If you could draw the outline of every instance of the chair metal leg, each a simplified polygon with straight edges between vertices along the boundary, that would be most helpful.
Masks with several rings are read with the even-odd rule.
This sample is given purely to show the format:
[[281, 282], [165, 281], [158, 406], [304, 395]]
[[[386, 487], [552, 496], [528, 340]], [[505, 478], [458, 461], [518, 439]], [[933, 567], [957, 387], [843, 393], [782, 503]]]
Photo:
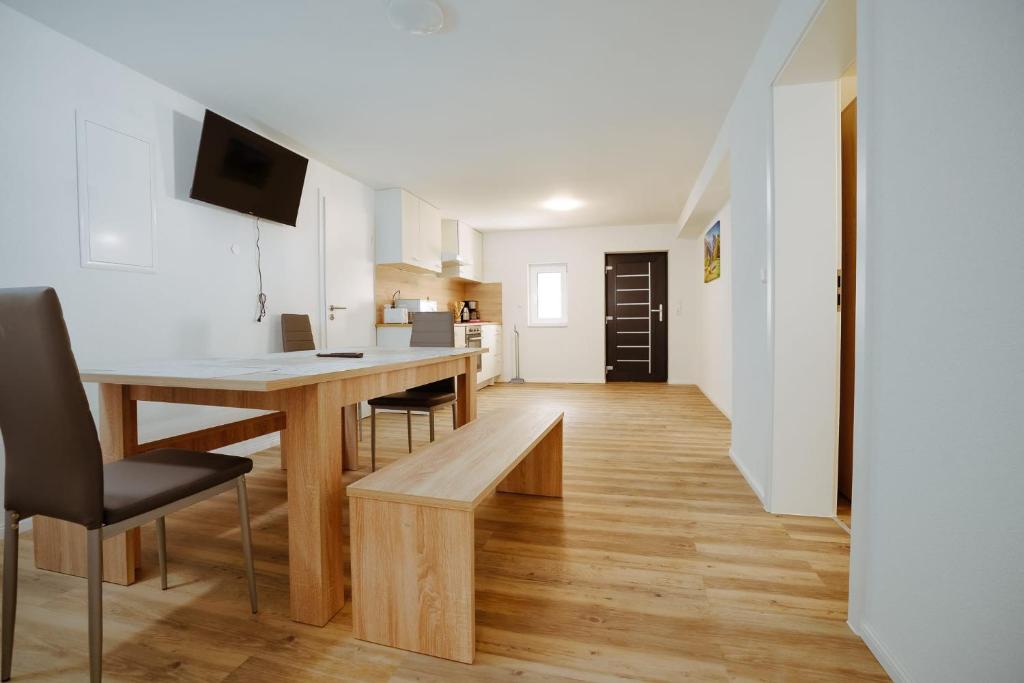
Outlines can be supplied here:
[[258, 610], [251, 537], [250, 521], [248, 507], [247, 490], [244, 476], [240, 476], [236, 480], [242, 542], [252, 614], [256, 614]]
[[167, 562], [165, 517], [159, 517], [156, 521], [157, 545], [158, 561], [161, 577], [161, 586], [162, 590], [167, 590], [168, 585], [167, 580]]
[[371, 405], [371, 471], [375, 471], [376, 467], [376, 408]]
[[11, 675], [18, 578], [19, 516], [17, 512], [7, 511], [5, 520], [2, 613], [2, 664], [0, 664], [0, 679], [8, 681]]
[[408, 448], [408, 452], [411, 453], [412, 451], [412, 438], [411, 415], [411, 410], [407, 410], [407, 428]]
[[90, 683], [100, 683], [102, 675], [103, 616], [102, 607], [102, 529], [87, 529], [88, 602], [88, 620], [90, 664]]
[[456, 403], [451, 403], [452, 411], [452, 424], [453, 430], [457, 429], [457, 420]]
[[428, 410], [429, 416], [429, 439], [432, 443], [435, 439], [435, 422], [434, 409]]

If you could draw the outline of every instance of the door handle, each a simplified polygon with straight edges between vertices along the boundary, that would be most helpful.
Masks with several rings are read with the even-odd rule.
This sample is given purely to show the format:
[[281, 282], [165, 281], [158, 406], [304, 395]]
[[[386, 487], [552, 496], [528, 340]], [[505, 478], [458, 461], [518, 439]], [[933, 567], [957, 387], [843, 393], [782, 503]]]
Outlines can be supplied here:
[[657, 309], [652, 308], [650, 312], [651, 312], [652, 317], [654, 313], [657, 313], [659, 317], [659, 322], [663, 322], [663, 305], [659, 305]]
[[333, 312], [336, 310], [347, 310], [347, 307], [341, 306], [329, 305], [328, 308], [330, 312], [329, 316], [329, 320], [334, 320], [335, 316]]

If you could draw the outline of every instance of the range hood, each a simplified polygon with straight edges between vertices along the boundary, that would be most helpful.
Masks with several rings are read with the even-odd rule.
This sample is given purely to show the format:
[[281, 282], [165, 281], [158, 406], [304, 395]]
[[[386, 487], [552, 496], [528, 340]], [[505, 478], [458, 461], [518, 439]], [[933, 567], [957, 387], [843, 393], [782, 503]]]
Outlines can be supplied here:
[[471, 235], [471, 227], [460, 221], [442, 219], [442, 265], [472, 265], [473, 249]]

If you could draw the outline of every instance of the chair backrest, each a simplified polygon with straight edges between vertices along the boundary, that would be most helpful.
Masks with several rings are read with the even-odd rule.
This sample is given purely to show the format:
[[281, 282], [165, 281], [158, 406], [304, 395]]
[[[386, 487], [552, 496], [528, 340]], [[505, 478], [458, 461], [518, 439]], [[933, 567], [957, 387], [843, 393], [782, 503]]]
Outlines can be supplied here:
[[24, 517], [40, 514], [95, 528], [103, 522], [103, 475], [101, 450], [95, 426], [73, 353], [57, 295], [52, 288], [0, 289], [0, 430], [3, 436], [6, 462], [4, 507]]
[[454, 319], [451, 312], [418, 312], [414, 314], [411, 335], [410, 347], [454, 347], [455, 343], [454, 330]]
[[[451, 312], [418, 312], [414, 314], [410, 343], [410, 347], [455, 347], [454, 326], [454, 319]], [[415, 387], [409, 390], [415, 392], [450, 393], [455, 393], [455, 378], [448, 378]]]
[[281, 324], [283, 348], [284, 352], [316, 350], [309, 316], [305, 314], [281, 314]]

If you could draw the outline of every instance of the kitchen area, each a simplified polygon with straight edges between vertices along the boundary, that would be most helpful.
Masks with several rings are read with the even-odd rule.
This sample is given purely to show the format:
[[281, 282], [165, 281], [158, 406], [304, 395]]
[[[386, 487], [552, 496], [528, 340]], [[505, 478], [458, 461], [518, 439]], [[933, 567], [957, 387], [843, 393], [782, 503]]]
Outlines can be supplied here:
[[502, 284], [483, 282], [483, 236], [463, 221], [442, 218], [438, 209], [404, 189], [396, 188], [376, 191], [376, 256], [374, 297], [376, 313], [376, 341], [378, 346], [390, 348], [409, 347], [413, 320], [417, 312], [450, 311], [455, 319], [455, 347], [485, 348], [489, 351], [478, 357], [477, 387], [489, 386], [499, 379], [502, 366], [501, 332], [502, 316]]

